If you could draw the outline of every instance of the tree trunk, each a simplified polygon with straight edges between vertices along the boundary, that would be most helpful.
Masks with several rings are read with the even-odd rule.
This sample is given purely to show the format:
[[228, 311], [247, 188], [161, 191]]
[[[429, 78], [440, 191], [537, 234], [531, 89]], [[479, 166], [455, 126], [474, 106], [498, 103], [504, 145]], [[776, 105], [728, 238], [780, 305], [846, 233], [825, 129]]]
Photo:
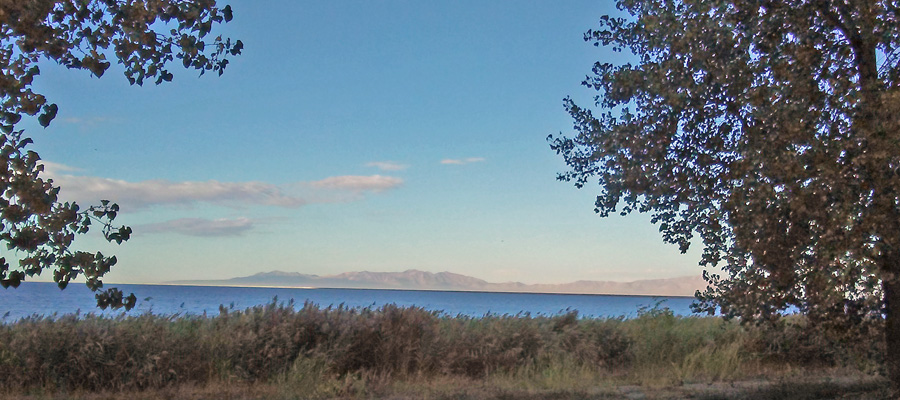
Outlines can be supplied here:
[[885, 324], [886, 357], [885, 358], [887, 373], [891, 383], [893, 391], [896, 395], [900, 395], [900, 280], [897, 276], [893, 276], [883, 282], [885, 313], [886, 317]]

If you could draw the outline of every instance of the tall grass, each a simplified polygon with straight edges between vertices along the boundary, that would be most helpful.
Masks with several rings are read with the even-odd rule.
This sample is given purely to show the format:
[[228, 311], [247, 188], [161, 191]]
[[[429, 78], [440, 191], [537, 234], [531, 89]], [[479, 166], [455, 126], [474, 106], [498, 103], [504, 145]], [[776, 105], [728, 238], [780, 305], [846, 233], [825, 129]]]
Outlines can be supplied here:
[[309, 302], [301, 307], [274, 302], [240, 311], [221, 308], [218, 316], [159, 316], [150, 314], [112, 318], [92, 315], [26, 318], [0, 327], [0, 389], [5, 393], [66, 392], [138, 390], [216, 384], [273, 384], [298, 398], [341, 395], [372, 395], [399, 382], [434, 382], [457, 379], [522, 390], [587, 387], [620, 383], [659, 386], [684, 383], [725, 381], [752, 377], [770, 370], [848, 367], [867, 373], [879, 373], [883, 343], [878, 335], [857, 333], [855, 337], [813, 328], [800, 316], [776, 326], [754, 327], [714, 318], [680, 317], [663, 308], [643, 309], [636, 318], [581, 319], [575, 311], [556, 316], [488, 315], [483, 317], [449, 316], [415, 307], [384, 306], [376, 309], [323, 308]]

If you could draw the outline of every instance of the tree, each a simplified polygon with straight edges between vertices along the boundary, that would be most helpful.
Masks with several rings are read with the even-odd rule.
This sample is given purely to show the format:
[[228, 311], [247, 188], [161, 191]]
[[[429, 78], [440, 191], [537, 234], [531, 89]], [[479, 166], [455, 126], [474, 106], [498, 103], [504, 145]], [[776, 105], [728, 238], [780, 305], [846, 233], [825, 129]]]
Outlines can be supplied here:
[[634, 64], [615, 65], [598, 62], [583, 84], [598, 91], [597, 114], [567, 98], [564, 105], [574, 119], [575, 137], [549, 137], [550, 144], [571, 169], [558, 176], [580, 188], [592, 181], [600, 184], [595, 211], [604, 216], [614, 213], [650, 212], [665, 241], [676, 244], [685, 252], [694, 240], [703, 245], [701, 265], [721, 268], [725, 276], [703, 272], [711, 287], [699, 294], [698, 310], [712, 311], [719, 307], [726, 317], [738, 317], [745, 321], [771, 320], [790, 307], [797, 307], [814, 322], [834, 326], [852, 326], [869, 322], [885, 330], [887, 370], [895, 388], [900, 388], [900, 112], [900, 3], [888, 0], [618, 0], [618, 7], [631, 18], [601, 17], [600, 28], [586, 32], [584, 40], [619, 51], [630, 51], [637, 58]]
[[123, 65], [126, 78], [132, 84], [142, 85], [146, 80], [158, 84], [174, 79], [168, 68], [169, 62], [179, 59], [185, 68], [197, 70], [202, 75], [207, 71], [223, 73], [228, 63], [227, 55], [239, 55], [244, 44], [220, 36], [210, 40], [207, 36], [214, 25], [232, 20], [232, 7], [217, 8], [215, 0], [0, 0], [0, 133], [0, 155], [5, 162], [0, 170], [0, 240], [19, 263], [12, 267], [6, 257], [0, 257], [0, 286], [15, 288], [28, 277], [39, 275], [46, 270], [52, 271], [54, 280], [62, 290], [77, 276], [84, 276], [88, 288], [95, 292], [99, 307], [132, 308], [136, 303], [135, 295], [125, 296], [117, 289], [101, 290], [103, 277], [117, 261], [114, 256], [75, 250], [73, 244], [76, 235], [87, 233], [93, 223], [99, 223], [106, 240], [120, 244], [130, 238], [131, 228], [112, 226], [120, 207], [105, 200], [99, 205], [82, 210], [76, 203], [58, 201], [58, 191], [52, 181], [41, 177], [43, 166], [37, 153], [26, 148], [33, 141], [15, 126], [25, 117], [36, 117], [41, 126], [47, 127], [57, 114], [58, 106], [32, 90], [32, 82], [40, 73], [37, 63], [44, 58], [71, 69], [85, 70], [99, 78], [111, 67], [110, 58]]

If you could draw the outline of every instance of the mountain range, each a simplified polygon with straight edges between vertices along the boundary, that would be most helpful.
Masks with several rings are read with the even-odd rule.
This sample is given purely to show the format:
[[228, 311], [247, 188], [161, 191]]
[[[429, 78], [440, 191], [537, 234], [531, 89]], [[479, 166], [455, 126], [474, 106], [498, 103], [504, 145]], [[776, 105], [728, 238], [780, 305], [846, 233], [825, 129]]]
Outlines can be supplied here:
[[707, 286], [701, 276], [691, 276], [663, 279], [640, 280], [628, 282], [600, 281], [589, 281], [585, 280], [561, 284], [526, 284], [517, 282], [492, 283], [477, 278], [448, 272], [434, 273], [411, 269], [403, 272], [371, 272], [367, 271], [351, 272], [325, 276], [279, 271], [263, 272], [248, 276], [221, 280], [189, 280], [166, 282], [178, 285], [274, 287], [329, 288], [384, 289], [506, 292], [629, 295], [682, 296], [693, 296], [696, 290], [701, 290]]

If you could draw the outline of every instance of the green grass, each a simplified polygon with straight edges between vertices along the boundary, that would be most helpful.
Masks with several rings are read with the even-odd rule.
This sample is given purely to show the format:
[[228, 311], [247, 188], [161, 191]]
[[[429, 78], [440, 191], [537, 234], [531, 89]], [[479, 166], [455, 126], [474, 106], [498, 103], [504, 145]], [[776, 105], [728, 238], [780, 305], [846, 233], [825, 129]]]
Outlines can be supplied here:
[[[169, 398], [172, 393], [201, 393], [186, 398], [214, 398], [219, 391], [245, 394], [236, 397], [287, 398], [500, 398], [509, 397], [617, 398], [621, 388], [638, 387], [647, 390], [752, 381], [778, 382], [784, 377], [837, 376], [879, 379], [883, 342], [879, 336], [857, 331], [837, 331], [812, 326], [803, 317], [792, 317], [775, 326], [754, 327], [712, 317], [679, 317], [663, 307], [640, 311], [638, 318], [580, 319], [575, 312], [556, 316], [447, 316], [414, 307], [406, 308], [389, 305], [374, 309], [322, 308], [310, 303], [295, 311], [292, 305], [274, 303], [238, 311], [223, 309], [215, 317], [142, 315], [113, 318], [90, 315], [55, 318], [33, 317], [0, 326], [0, 390], [10, 396], [103, 398], [104, 393], [141, 393]], [[769, 385], [759, 391], [791, 390]]]

